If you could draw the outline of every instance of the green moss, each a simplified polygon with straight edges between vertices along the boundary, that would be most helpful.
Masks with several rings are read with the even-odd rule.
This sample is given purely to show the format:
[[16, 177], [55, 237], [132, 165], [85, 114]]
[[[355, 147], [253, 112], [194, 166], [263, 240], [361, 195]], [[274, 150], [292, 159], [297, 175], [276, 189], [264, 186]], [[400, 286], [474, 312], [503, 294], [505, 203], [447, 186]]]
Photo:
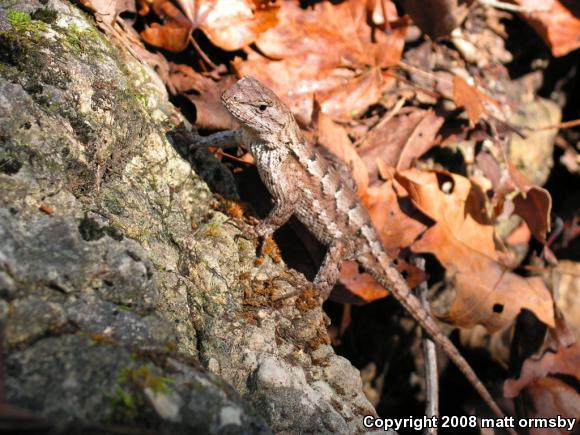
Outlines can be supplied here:
[[130, 422], [135, 421], [138, 416], [138, 411], [136, 403], [138, 402], [135, 397], [119, 385], [116, 385], [113, 392], [105, 395], [106, 400], [108, 401], [112, 409], [112, 417], [113, 421], [126, 422]]
[[119, 310], [130, 313], [139, 315], [139, 313], [134, 309], [133, 308], [126, 305], [120, 304], [116, 304], [116, 306]]
[[8, 31], [9, 32], [0, 32], [0, 60], [8, 64], [16, 66], [29, 63], [32, 60], [37, 62], [38, 58], [33, 51], [27, 41], [23, 41], [17, 33]]
[[[133, 423], [139, 421], [147, 422], [150, 411], [148, 403], [143, 391], [147, 388], [158, 394], [167, 394], [169, 391], [168, 385], [174, 382], [172, 379], [154, 374], [155, 368], [152, 364], [143, 364], [138, 366], [125, 367], [119, 373], [117, 382], [110, 393], [105, 394], [105, 398], [111, 407], [111, 417], [114, 422]], [[138, 355], [132, 355], [133, 360], [138, 361]]]
[[157, 375], [153, 372], [154, 367], [150, 364], [144, 364], [136, 368], [127, 368], [122, 370], [120, 377], [122, 382], [128, 383], [141, 389], [149, 388], [154, 392], [158, 394], [167, 394], [169, 391], [168, 385], [174, 382], [171, 378]]
[[[57, 20], [57, 12], [51, 9], [43, 8], [37, 10], [31, 15], [22, 11], [12, 10], [8, 10], [7, 14], [7, 18], [14, 31], [0, 33], [3, 38], [2, 45], [14, 46], [18, 42], [20, 50], [25, 43], [22, 41], [16, 41], [16, 35], [26, 35], [29, 41], [37, 46], [41, 40], [42, 32], [48, 31], [50, 24]], [[91, 27], [81, 30], [78, 25], [73, 23], [66, 28], [53, 27], [53, 30], [61, 34], [63, 38], [61, 44], [65, 49], [77, 56], [84, 55], [88, 55], [98, 60], [103, 59], [103, 40], [98, 31]], [[47, 46], [52, 53], [59, 48], [55, 43], [45, 39], [42, 44]]]
[[[52, 62], [47, 62], [46, 57], [52, 57], [60, 48], [49, 40], [42, 38], [39, 29], [46, 29], [46, 24], [39, 21], [31, 21], [27, 14], [12, 12], [13, 29], [0, 32], [0, 64], [5, 64], [16, 67], [20, 71], [28, 78], [28, 82], [49, 84], [59, 88], [65, 88], [70, 81], [69, 77], [58, 69], [57, 65], [46, 67]], [[33, 98], [46, 98], [37, 94], [33, 94]]]
[[16, 30], [25, 28], [32, 22], [31, 17], [27, 13], [20, 11], [12, 10], [7, 11], [7, 18], [10, 23]]
[[31, 36], [36, 38], [40, 37], [40, 33], [47, 30], [46, 24], [42, 21], [37, 20], [33, 20], [29, 14], [25, 12], [14, 10], [9, 10], [7, 13], [7, 18], [9, 22], [15, 31], [20, 32], [30, 32]]
[[99, 33], [94, 29], [90, 27], [82, 30], [75, 24], [73, 23], [63, 30], [65, 37], [64, 41], [67, 48], [76, 55], [88, 54], [97, 58], [98, 59], [102, 59], [103, 54], [100, 48], [101, 39]]

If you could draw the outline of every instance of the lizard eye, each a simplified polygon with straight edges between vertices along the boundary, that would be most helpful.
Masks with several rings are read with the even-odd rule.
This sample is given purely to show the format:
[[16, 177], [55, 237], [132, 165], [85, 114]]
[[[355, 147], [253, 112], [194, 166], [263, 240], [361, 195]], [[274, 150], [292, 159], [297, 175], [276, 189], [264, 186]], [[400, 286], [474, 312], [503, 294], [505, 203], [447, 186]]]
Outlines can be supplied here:
[[260, 112], [264, 112], [267, 108], [267, 105], [263, 104], [262, 104], [258, 106], [258, 108]]

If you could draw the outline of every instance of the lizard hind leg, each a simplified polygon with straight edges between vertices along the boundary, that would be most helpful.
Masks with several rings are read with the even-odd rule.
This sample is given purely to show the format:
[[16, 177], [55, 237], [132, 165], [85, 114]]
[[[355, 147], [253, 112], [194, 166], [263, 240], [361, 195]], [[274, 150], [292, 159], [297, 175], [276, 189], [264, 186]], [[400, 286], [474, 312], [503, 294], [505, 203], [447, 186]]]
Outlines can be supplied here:
[[298, 295], [314, 285], [315, 291], [319, 294], [319, 299], [323, 302], [327, 299], [340, 275], [340, 264], [348, 250], [348, 244], [342, 240], [338, 240], [329, 246], [328, 250], [320, 268], [312, 284], [300, 273], [295, 271], [291, 271], [292, 280], [285, 280], [295, 286], [296, 290], [278, 299], [279, 300]]

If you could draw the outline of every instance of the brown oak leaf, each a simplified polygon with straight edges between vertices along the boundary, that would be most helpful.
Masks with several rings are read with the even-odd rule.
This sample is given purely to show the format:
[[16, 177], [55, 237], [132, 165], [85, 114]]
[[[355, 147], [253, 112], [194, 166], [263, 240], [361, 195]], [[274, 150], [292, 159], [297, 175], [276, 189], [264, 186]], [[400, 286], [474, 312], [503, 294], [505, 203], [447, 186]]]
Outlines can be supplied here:
[[494, 229], [485, 214], [485, 194], [465, 177], [445, 172], [427, 172], [411, 169], [396, 175], [396, 179], [405, 189], [414, 205], [435, 222], [412, 247], [414, 252], [426, 252], [434, 254], [445, 268], [456, 292], [456, 297], [444, 317], [458, 326], [471, 327], [479, 323], [485, 326], [491, 331], [497, 330], [513, 320], [523, 307], [529, 309], [543, 322], [550, 326], [554, 326], [553, 298], [540, 277], [524, 278], [509, 271], [501, 261], [495, 244]]

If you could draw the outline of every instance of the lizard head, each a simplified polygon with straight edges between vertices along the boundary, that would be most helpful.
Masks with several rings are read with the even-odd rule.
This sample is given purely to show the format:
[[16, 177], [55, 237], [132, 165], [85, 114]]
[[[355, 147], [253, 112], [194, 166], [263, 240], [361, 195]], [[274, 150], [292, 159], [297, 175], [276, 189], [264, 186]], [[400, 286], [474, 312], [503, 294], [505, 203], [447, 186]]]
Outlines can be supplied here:
[[273, 135], [275, 135], [295, 122], [290, 111], [286, 106], [272, 91], [257, 80], [251, 77], [247, 76], [241, 79], [235, 84], [223, 93], [221, 99], [225, 107], [239, 122], [244, 129], [249, 130], [253, 134], [265, 140], [271, 139]]

